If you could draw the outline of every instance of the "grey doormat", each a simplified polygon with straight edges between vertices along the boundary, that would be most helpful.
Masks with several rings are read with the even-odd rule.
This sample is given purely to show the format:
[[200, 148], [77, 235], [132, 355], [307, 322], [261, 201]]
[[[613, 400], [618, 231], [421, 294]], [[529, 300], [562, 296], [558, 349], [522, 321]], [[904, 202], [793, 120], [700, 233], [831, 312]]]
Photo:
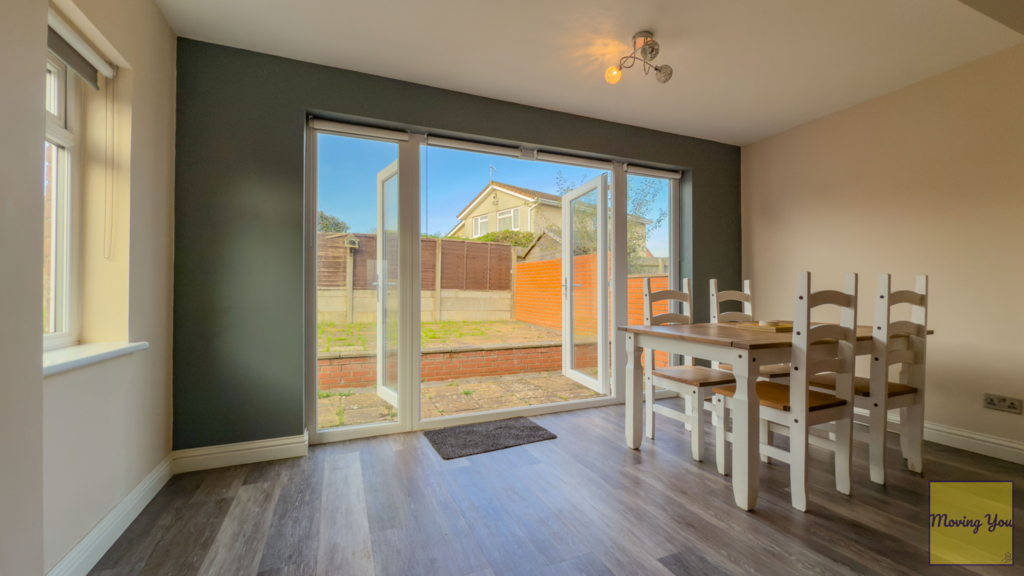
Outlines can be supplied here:
[[437, 452], [444, 460], [448, 460], [546, 440], [557, 439], [556, 435], [525, 417], [507, 419], [427, 431], [423, 433]]

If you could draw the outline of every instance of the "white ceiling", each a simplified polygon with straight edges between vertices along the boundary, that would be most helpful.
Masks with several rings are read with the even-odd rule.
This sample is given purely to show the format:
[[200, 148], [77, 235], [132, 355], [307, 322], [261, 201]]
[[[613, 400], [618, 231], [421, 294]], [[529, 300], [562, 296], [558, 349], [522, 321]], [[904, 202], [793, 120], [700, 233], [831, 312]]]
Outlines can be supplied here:
[[[156, 0], [174, 29], [180, 36], [524, 104], [734, 144], [749, 143], [910, 84], [1022, 42], [1024, 37], [955, 0], [528, 0], [498, 2], [483, 0]], [[656, 63], [670, 63], [675, 77], [664, 86], [634, 67], [614, 87], [603, 80], [603, 71], [625, 53], [633, 34], [644, 29], [653, 31], [662, 48]]]

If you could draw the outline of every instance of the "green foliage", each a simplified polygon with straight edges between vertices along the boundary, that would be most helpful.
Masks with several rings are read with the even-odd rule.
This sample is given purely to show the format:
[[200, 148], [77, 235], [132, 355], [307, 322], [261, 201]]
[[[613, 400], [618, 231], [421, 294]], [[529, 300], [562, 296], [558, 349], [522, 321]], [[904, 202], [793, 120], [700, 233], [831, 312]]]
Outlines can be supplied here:
[[493, 242], [497, 243], [510, 244], [517, 247], [526, 248], [534, 241], [534, 234], [530, 232], [526, 231], [505, 230], [501, 231], [490, 232], [472, 240], [484, 242]]
[[350, 230], [350, 226], [345, 222], [333, 215], [332, 215], [319, 210], [317, 217], [317, 231], [327, 233], [348, 233]]
[[472, 390], [464, 390], [463, 389], [462, 394], [468, 396], [474, 394], [474, 391]]
[[[627, 257], [629, 274], [638, 274], [643, 272], [643, 260], [647, 255], [647, 244], [653, 233], [667, 221], [668, 210], [655, 204], [664, 181], [655, 178], [637, 177], [630, 177], [628, 181], [627, 198]], [[576, 254], [594, 253], [597, 245], [596, 230], [596, 193], [592, 199], [588, 194], [579, 200], [574, 207], [574, 245]], [[556, 186], [559, 196], [563, 196], [589, 181], [585, 175], [579, 183], [568, 180], [560, 170], [556, 175]], [[561, 234], [561, 223], [549, 223], [548, 227]]]

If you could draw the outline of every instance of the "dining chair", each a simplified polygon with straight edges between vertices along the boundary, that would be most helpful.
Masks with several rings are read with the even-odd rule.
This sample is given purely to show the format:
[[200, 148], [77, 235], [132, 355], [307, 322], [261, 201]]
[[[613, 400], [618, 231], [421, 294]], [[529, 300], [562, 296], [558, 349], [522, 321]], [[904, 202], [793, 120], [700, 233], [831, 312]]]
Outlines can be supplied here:
[[[849, 495], [851, 486], [851, 467], [853, 406], [853, 374], [855, 362], [858, 287], [856, 274], [848, 274], [844, 291], [827, 290], [812, 292], [810, 272], [801, 272], [799, 276], [794, 319], [791, 360], [792, 374], [789, 385], [760, 379], [755, 386], [760, 405], [760, 419], [767, 420], [773, 432], [789, 436], [789, 450], [785, 451], [761, 440], [759, 451], [763, 454], [790, 464], [792, 506], [802, 511], [807, 511], [807, 448], [810, 443], [833, 450], [835, 454], [835, 474], [837, 491]], [[716, 416], [716, 445], [720, 461], [719, 472], [728, 473], [728, 452], [726, 443], [735, 440], [728, 428], [728, 415], [737, 386], [726, 386], [713, 388]], [[826, 305], [840, 306], [841, 320], [839, 324], [810, 324], [811, 309]], [[835, 394], [811, 390], [808, 379], [822, 372], [835, 374], [836, 387]], [[829, 422], [834, 423], [835, 440], [808, 435], [811, 427]], [[835, 340], [835, 347], [817, 346], [812, 350], [810, 345], [823, 340]]]
[[[702, 461], [703, 455], [705, 416], [704, 411], [712, 409], [708, 401], [712, 395], [711, 391], [713, 387], [736, 382], [732, 373], [694, 365], [693, 357], [683, 357], [683, 365], [656, 367], [655, 362], [655, 353], [654, 349], [644, 348], [646, 437], [653, 439], [655, 434], [655, 414], [666, 416], [688, 425], [691, 431], [691, 445], [693, 460]], [[683, 280], [682, 291], [666, 290], [651, 292], [650, 278], [644, 278], [644, 325], [651, 326], [669, 324], [690, 324], [692, 320], [692, 304], [689, 278]], [[686, 404], [685, 413], [656, 403], [655, 386], [677, 392]], [[668, 312], [655, 314], [654, 304], [669, 300]], [[672, 301], [680, 302], [681, 312], [673, 312]]]
[[[891, 291], [891, 275], [882, 273], [879, 278], [873, 331], [870, 378], [853, 377], [854, 406], [868, 411], [867, 422], [858, 417], [858, 423], [868, 424], [868, 434], [856, 433], [853, 439], [869, 443], [869, 465], [871, 480], [879, 484], [885, 484], [887, 416], [890, 410], [900, 409], [899, 431], [902, 454], [908, 462], [908, 468], [915, 472], [922, 472], [922, 452], [925, 386], [925, 365], [927, 342], [928, 276], [917, 276], [915, 290]], [[836, 376], [832, 374], [819, 374], [809, 379], [812, 387], [831, 392], [836, 390]], [[891, 308], [901, 304], [911, 305], [910, 321], [891, 321]], [[899, 382], [889, 382], [889, 366], [901, 365]], [[894, 348], [895, 342], [906, 343]]]
[[[748, 322], [753, 322], [753, 314], [751, 284], [751, 280], [743, 280], [743, 291], [719, 291], [717, 279], [710, 279], [710, 301], [711, 323]], [[784, 364], [762, 366], [760, 370], [761, 377], [774, 380], [782, 380], [788, 378], [790, 374], [790, 367]], [[744, 312], [729, 311], [721, 312], [721, 302], [737, 301], [742, 302]], [[712, 367], [716, 369], [731, 371], [733, 367], [729, 364], [713, 362]]]

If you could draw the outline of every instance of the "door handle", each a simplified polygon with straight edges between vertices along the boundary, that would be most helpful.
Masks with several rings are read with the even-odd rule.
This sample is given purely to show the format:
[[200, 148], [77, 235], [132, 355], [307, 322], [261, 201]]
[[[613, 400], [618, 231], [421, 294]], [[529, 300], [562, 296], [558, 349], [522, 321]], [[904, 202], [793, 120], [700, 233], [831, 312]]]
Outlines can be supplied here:
[[585, 285], [582, 284], [573, 284], [573, 287], [581, 287]]

